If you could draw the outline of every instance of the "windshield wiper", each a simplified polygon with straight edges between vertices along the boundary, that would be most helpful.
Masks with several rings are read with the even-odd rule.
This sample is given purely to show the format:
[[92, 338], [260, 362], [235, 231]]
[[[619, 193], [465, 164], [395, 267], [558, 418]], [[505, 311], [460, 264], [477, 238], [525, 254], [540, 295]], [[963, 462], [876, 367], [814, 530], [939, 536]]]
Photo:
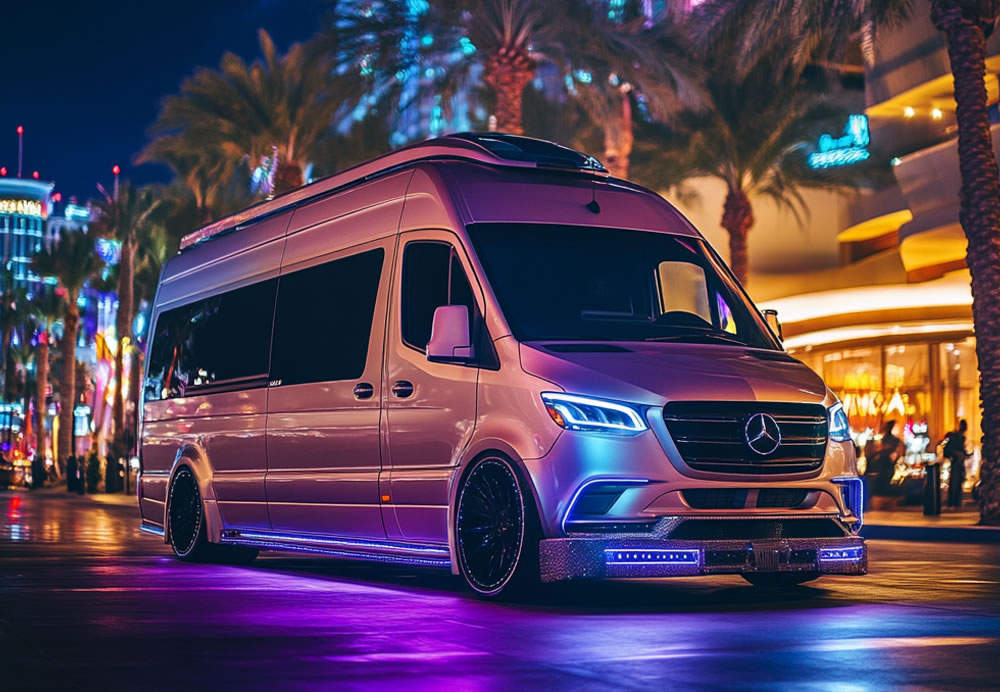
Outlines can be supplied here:
[[691, 332], [683, 334], [655, 337], [648, 337], [643, 340], [647, 342], [694, 342], [702, 340], [717, 341], [734, 344], [747, 347], [747, 343], [728, 334], [705, 330], [706, 331]]

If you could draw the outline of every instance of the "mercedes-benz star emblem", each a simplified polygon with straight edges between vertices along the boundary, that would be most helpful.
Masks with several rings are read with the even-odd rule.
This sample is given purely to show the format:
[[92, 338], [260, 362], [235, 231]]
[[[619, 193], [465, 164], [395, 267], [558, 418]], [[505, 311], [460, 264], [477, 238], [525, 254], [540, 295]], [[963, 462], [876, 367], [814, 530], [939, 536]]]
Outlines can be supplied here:
[[747, 421], [745, 428], [745, 438], [748, 447], [759, 455], [767, 455], [773, 453], [779, 446], [781, 442], [781, 434], [779, 426], [772, 416], [762, 413], [758, 413], [751, 416]]

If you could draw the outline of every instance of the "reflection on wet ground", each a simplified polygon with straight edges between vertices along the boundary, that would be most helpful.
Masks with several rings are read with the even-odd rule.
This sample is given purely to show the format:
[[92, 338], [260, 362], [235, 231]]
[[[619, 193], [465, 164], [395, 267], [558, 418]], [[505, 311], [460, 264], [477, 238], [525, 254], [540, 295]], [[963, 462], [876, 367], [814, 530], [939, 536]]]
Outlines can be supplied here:
[[22, 493], [0, 493], [0, 653], [5, 689], [35, 688], [176, 689], [179, 685], [280, 689], [388, 687], [414, 689], [644, 688], [659, 686], [703, 688], [892, 689], [907, 685], [937, 689], [995, 687], [1000, 661], [1000, 546], [873, 542], [871, 575], [866, 578], [824, 578], [810, 587], [760, 592], [736, 577], [555, 585], [528, 602], [496, 604], [478, 601], [449, 574], [269, 553], [248, 568], [177, 563], [158, 539], [139, 533], [135, 508], [94, 503], [91, 499]]

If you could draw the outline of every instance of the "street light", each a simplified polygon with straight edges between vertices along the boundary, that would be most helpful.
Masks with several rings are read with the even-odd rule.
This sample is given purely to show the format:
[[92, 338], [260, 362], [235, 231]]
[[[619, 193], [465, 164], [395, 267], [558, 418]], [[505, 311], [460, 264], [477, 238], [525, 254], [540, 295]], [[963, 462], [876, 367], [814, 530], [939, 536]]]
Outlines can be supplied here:
[[116, 164], [113, 166], [112, 170], [114, 177], [114, 182], [113, 197], [116, 202], [119, 196], [119, 184], [120, 166]]
[[18, 149], [18, 179], [22, 176], [23, 147], [23, 136], [24, 130], [23, 126], [19, 125], [16, 129], [18, 136], [19, 140]]

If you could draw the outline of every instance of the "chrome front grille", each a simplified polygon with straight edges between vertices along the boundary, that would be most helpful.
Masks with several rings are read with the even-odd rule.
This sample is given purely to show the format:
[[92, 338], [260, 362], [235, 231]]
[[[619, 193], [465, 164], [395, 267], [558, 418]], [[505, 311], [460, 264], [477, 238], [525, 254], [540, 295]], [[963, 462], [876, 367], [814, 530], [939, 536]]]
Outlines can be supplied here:
[[[715, 473], [760, 475], [799, 474], [817, 471], [822, 465], [827, 443], [828, 427], [826, 411], [823, 405], [767, 402], [685, 402], [669, 402], [664, 408], [664, 418], [668, 430], [686, 464], [694, 470]], [[747, 445], [746, 428], [749, 419], [759, 413], [770, 415], [777, 424], [781, 434], [781, 442], [773, 452], [761, 456]]]

